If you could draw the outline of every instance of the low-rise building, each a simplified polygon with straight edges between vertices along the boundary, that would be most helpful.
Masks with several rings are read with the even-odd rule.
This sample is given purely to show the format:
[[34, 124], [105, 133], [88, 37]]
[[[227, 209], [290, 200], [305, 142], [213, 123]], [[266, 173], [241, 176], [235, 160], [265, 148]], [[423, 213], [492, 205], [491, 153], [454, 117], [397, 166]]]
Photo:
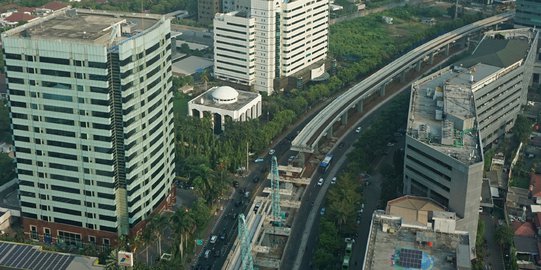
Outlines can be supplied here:
[[227, 86], [222, 86], [218, 87], [214, 87], [199, 95], [188, 102], [188, 112], [190, 116], [203, 118], [202, 117], [207, 116], [211, 117], [215, 131], [219, 132], [219, 131], [223, 130], [227, 121], [245, 121], [257, 118], [261, 115], [262, 105], [262, 99], [260, 94], [246, 91], [238, 91], [231, 87]]
[[[456, 220], [456, 214], [451, 212], [441, 211], [442, 207], [431, 199], [416, 197], [404, 197], [388, 202], [387, 211], [378, 210], [373, 213], [363, 266], [363, 270], [370, 270], [389, 269], [389, 267], [401, 267], [405, 269], [431, 269], [435, 267], [442, 270], [471, 269], [470, 256], [470, 246], [468, 232], [455, 230]], [[415, 218], [413, 213], [420, 214]]]

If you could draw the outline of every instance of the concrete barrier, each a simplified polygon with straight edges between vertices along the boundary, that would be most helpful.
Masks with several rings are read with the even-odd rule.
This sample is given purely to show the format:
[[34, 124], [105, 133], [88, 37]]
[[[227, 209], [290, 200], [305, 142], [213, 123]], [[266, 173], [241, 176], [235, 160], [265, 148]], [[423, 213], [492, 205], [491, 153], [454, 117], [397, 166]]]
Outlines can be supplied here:
[[17, 184], [18, 180], [19, 179], [15, 178], [11, 180], [4, 184], [0, 186], [0, 193], [3, 192], [14, 185]]

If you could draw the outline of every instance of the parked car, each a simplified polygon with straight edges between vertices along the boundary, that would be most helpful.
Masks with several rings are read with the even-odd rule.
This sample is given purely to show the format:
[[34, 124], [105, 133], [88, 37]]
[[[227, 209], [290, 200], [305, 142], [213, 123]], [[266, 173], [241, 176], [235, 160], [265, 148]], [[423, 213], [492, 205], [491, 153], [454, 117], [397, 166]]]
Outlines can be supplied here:
[[258, 158], [253, 161], [256, 163], [264, 162], [264, 159], [262, 158]]
[[239, 186], [239, 182], [235, 180], [234, 182], [233, 180], [233, 186], [236, 188], [240, 187]]
[[211, 251], [212, 250], [206, 250], [204, 254], [204, 256], [207, 260], [209, 258]]
[[333, 177], [330, 183], [332, 184], [336, 184], [336, 182], [337, 178], [335, 177]]
[[256, 205], [254, 207], [254, 212], [257, 212], [260, 207], [261, 207], [261, 203], [260, 202], [256, 203]]
[[318, 186], [322, 186], [324, 182], [324, 179], [322, 178], [320, 178], [317, 183]]
[[274, 149], [270, 149], [269, 151], [269, 155], [274, 155], [275, 154], [275, 150]]
[[218, 236], [214, 235], [212, 235], [210, 239], [210, 242], [211, 244], [215, 244], [218, 238]]
[[360, 125], [359, 127], [357, 127], [355, 131], [356, 133], [360, 133], [362, 128], [361, 127]]
[[256, 177], [253, 177], [252, 181], [255, 183], [257, 183], [259, 181], [259, 177], [258, 176], [254, 176]]
[[326, 211], [326, 209], [324, 206], [322, 209], [321, 207], [320, 214], [320, 215], [324, 215]]
[[292, 163], [296, 158], [297, 157], [293, 155], [288, 158], [288, 163]]

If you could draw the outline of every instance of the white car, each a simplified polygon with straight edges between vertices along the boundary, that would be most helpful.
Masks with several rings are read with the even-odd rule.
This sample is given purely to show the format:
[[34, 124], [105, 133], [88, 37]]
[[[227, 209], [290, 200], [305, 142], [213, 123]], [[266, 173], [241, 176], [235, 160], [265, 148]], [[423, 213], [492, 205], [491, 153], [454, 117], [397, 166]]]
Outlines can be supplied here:
[[360, 133], [361, 129], [360, 125], [359, 127], [357, 127], [355, 131], [356, 133]]
[[320, 186], [322, 186], [324, 182], [324, 179], [322, 178], [321, 177], [318, 181], [317, 185]]
[[217, 240], [218, 237], [216, 235], [212, 235], [210, 239], [210, 243], [213, 244], [215, 244]]
[[273, 155], [275, 152], [275, 150], [274, 149], [270, 149], [269, 151], [269, 155]]
[[335, 177], [333, 177], [330, 183], [332, 184], [336, 184], [336, 182], [337, 178]]

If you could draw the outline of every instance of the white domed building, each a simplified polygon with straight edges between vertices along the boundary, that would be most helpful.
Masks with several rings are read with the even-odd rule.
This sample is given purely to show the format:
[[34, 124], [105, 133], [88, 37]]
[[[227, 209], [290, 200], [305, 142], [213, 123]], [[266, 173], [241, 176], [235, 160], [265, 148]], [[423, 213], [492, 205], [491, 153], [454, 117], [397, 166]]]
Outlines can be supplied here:
[[198, 96], [188, 102], [188, 112], [189, 116], [198, 117], [202, 118], [207, 115], [212, 118], [215, 131], [219, 131], [224, 129], [224, 125], [228, 119], [234, 121], [244, 121], [257, 118], [261, 115], [262, 105], [262, 98], [260, 94], [251, 92], [234, 90], [234, 88], [227, 86], [218, 86], [210, 89]]

